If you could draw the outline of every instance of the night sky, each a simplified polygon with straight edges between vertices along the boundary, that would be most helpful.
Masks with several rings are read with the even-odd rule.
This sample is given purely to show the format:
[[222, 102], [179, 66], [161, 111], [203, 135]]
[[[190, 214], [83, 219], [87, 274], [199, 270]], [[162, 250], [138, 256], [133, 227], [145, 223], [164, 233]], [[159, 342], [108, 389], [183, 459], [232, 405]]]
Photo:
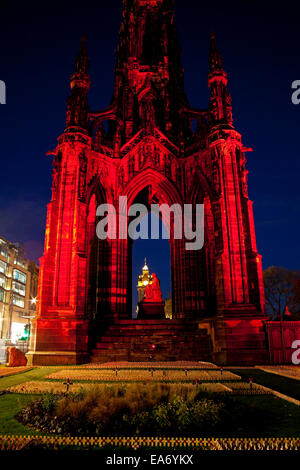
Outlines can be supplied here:
[[[234, 126], [243, 136], [243, 144], [255, 151], [246, 154], [249, 172], [249, 196], [254, 202], [254, 211], [258, 248], [263, 257], [263, 268], [273, 265], [281, 265], [291, 269], [300, 269], [300, 262], [298, 242], [300, 229], [299, 212], [299, 151], [300, 105], [296, 106], [291, 103], [291, 83], [300, 78], [300, 64], [299, 5], [295, 2], [240, 1], [206, 2], [197, 0], [176, 0], [176, 20], [179, 32], [185, 76], [185, 88], [191, 106], [205, 108], [208, 102], [208, 91], [206, 79], [208, 69], [209, 33], [214, 29], [224, 61], [224, 67], [228, 74], [233, 103]], [[42, 255], [47, 202], [50, 198], [52, 158], [44, 154], [55, 147], [57, 138], [64, 130], [66, 102], [69, 91], [69, 78], [74, 68], [74, 62], [83, 32], [87, 35], [92, 85], [89, 95], [90, 107], [95, 110], [104, 108], [110, 103], [113, 87], [114, 52], [117, 44], [121, 15], [121, 0], [111, 0], [104, 2], [54, 2], [24, 3], [19, 8], [15, 2], [1, 4], [0, 52], [0, 79], [5, 81], [7, 89], [7, 104], [0, 107], [1, 190], [0, 195], [0, 234], [12, 241], [23, 242], [28, 256], [36, 260]], [[165, 298], [170, 290], [169, 242], [135, 242], [133, 268], [135, 282], [146, 255], [151, 269], [160, 278]]]

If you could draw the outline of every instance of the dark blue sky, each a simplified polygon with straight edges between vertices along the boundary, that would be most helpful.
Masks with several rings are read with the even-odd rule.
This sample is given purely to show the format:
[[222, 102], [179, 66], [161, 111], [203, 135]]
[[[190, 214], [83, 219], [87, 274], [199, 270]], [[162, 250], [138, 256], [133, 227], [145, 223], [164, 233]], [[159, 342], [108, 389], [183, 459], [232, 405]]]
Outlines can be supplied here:
[[[208, 93], [206, 81], [210, 30], [214, 29], [224, 60], [224, 66], [229, 76], [229, 85], [233, 101], [234, 125], [242, 133], [245, 146], [254, 148], [254, 153], [247, 153], [249, 174], [249, 196], [253, 199], [258, 248], [263, 257], [263, 266], [280, 265], [293, 269], [300, 268], [298, 240], [300, 231], [299, 210], [299, 151], [300, 107], [291, 103], [291, 82], [300, 78], [300, 62], [299, 7], [296, 2], [247, 1], [205, 2], [198, 0], [176, 0], [176, 20], [179, 32], [185, 70], [185, 87], [190, 102], [194, 107], [207, 107]], [[7, 83], [7, 104], [0, 107], [1, 190], [0, 195], [0, 233], [11, 240], [24, 242], [29, 256], [36, 258], [41, 255], [42, 250], [47, 203], [50, 197], [51, 159], [44, 154], [56, 146], [56, 140], [64, 128], [66, 101], [69, 91], [69, 80], [82, 33], [87, 34], [92, 85], [89, 97], [92, 109], [105, 108], [110, 102], [113, 86], [114, 51], [116, 46], [121, 17], [121, 0], [110, 0], [106, 2], [54, 2], [24, 3], [19, 8], [16, 2], [1, 6], [1, 20], [0, 41], [1, 46], [0, 79]], [[135, 272], [139, 272], [145, 255], [149, 258], [150, 267], [158, 272], [166, 296], [169, 289], [167, 258], [163, 261], [167, 245], [149, 249], [141, 241], [135, 250]]]

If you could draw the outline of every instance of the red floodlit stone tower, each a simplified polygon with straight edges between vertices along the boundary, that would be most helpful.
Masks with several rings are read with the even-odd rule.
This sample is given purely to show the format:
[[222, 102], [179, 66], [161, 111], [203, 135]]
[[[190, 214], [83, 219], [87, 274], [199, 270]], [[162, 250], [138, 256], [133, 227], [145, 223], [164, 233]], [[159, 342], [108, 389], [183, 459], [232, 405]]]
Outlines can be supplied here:
[[124, 207], [118, 207], [119, 196], [127, 196], [129, 206], [134, 202], [168, 204], [205, 204], [205, 242], [202, 250], [186, 251], [185, 240], [175, 239], [172, 235], [170, 240], [173, 318], [184, 325], [197, 319], [197, 324], [211, 334], [213, 359], [225, 362], [265, 360], [265, 348], [263, 328], [264, 297], [261, 258], [257, 252], [252, 207], [247, 192], [246, 149], [233, 125], [231, 97], [227, 87], [227, 78], [214, 35], [211, 35], [208, 81], [210, 96], [208, 108], [199, 110], [190, 106], [184, 91], [183, 71], [174, 18], [173, 0], [125, 0], [117, 52], [113, 98], [108, 108], [96, 112], [90, 110], [87, 96], [90, 84], [86, 43], [83, 39], [71, 80], [71, 90], [67, 108], [66, 127], [54, 151], [52, 197], [48, 207], [44, 253], [41, 260], [37, 318], [33, 325], [32, 345], [29, 357], [33, 363], [73, 363], [87, 360], [90, 343], [100, 327], [131, 318], [131, 275], [132, 241], [118, 235], [116, 239], [100, 240], [96, 237], [96, 206], [107, 202], [118, 208], [117, 216], [122, 218], [125, 232], [129, 220]]

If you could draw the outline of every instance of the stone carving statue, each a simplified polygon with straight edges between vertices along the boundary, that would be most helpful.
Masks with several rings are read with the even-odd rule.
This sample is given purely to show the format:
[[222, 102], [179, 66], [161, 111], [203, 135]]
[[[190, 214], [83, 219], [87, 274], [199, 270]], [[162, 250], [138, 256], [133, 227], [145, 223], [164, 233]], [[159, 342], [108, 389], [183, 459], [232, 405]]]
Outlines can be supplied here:
[[162, 302], [162, 295], [160, 287], [160, 283], [155, 273], [153, 273], [152, 276], [152, 283], [147, 285], [146, 289], [145, 290], [144, 302]]
[[52, 183], [52, 199], [55, 199], [57, 194], [58, 181], [59, 179], [60, 165], [61, 155], [59, 154], [54, 158], [53, 163]]
[[213, 166], [212, 175], [213, 179], [213, 183], [217, 194], [220, 195], [221, 193], [221, 186], [220, 175], [220, 171], [219, 166], [217, 162], [215, 162]]
[[87, 163], [87, 159], [84, 153], [81, 153], [79, 156], [79, 181], [78, 194], [79, 198], [83, 198], [84, 196], [86, 184], [86, 179]]
[[224, 101], [225, 112], [227, 120], [229, 124], [232, 124], [233, 120], [232, 111], [232, 99], [230, 94], [226, 88], [225, 94]]
[[124, 176], [124, 171], [123, 167], [121, 167], [119, 173], [119, 184], [122, 188], [123, 187], [125, 175]]

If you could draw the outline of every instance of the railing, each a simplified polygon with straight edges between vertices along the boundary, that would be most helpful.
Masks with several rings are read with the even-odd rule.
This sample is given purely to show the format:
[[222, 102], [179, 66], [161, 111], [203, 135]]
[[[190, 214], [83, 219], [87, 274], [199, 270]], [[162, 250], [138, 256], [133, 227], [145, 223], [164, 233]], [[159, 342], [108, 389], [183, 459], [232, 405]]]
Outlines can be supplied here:
[[17, 341], [14, 346], [20, 350], [25, 354], [28, 352], [29, 348], [29, 341]]
[[14, 343], [9, 340], [4, 339], [0, 339], [0, 363], [6, 363], [7, 361], [6, 347], [15, 347], [21, 351], [25, 354], [28, 352], [29, 348], [29, 341], [17, 341]]

